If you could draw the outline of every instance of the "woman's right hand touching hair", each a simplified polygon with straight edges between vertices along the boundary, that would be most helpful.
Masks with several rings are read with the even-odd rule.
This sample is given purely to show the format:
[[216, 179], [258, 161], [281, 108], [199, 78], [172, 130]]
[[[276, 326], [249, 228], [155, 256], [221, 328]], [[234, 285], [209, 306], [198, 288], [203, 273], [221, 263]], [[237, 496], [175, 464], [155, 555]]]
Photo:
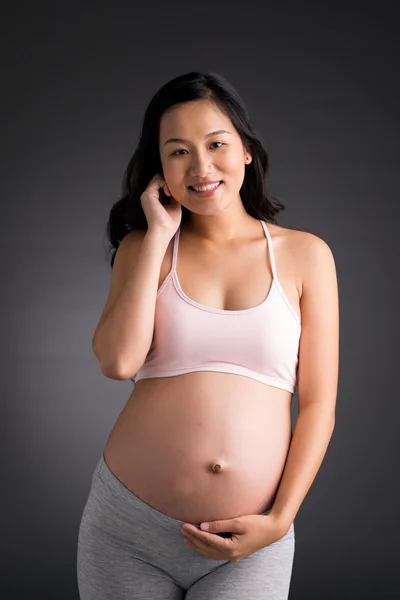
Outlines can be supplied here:
[[[156, 174], [150, 181], [147, 187], [142, 194], [140, 198], [142, 207], [148, 224], [148, 232], [162, 232], [170, 241], [176, 232], [180, 224], [182, 215], [182, 209], [181, 204], [172, 197], [165, 181], [161, 174]], [[170, 199], [170, 204], [162, 205], [161, 201], [163, 197], [163, 191]]]

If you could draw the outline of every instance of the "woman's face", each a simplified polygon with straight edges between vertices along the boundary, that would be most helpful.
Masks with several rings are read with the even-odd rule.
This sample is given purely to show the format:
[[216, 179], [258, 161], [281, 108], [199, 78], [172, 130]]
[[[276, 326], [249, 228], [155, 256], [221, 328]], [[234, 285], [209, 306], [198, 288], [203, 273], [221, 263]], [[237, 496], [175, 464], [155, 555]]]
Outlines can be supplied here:
[[[241, 139], [229, 118], [214, 104], [207, 100], [197, 100], [172, 107], [162, 116], [160, 124], [159, 147], [164, 179], [172, 196], [192, 212], [201, 213], [205, 210], [217, 207], [221, 210], [233, 201], [240, 200], [239, 192], [244, 179], [246, 159], [248, 164], [251, 159], [250, 154], [246, 152]], [[188, 185], [198, 185], [207, 180], [223, 182], [211, 197], [200, 197], [194, 194], [188, 189]], [[206, 137], [210, 133], [218, 130], [226, 131]], [[167, 141], [172, 138], [180, 138], [181, 141]]]

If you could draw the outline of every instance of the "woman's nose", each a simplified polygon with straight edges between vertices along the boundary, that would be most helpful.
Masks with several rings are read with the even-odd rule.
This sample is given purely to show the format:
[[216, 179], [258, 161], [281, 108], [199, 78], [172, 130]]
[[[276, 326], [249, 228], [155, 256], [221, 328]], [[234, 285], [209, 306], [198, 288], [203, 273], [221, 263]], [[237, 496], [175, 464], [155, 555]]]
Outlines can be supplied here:
[[190, 166], [189, 173], [190, 178], [198, 177], [200, 179], [206, 179], [211, 176], [212, 170], [209, 159], [203, 158], [199, 158], [197, 159], [193, 159]]

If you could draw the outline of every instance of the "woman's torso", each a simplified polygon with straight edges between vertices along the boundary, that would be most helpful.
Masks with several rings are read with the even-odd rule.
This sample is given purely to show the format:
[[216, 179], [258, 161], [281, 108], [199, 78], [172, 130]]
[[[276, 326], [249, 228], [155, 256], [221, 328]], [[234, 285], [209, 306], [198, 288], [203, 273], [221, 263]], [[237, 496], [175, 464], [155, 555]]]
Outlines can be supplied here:
[[[106, 462], [117, 478], [143, 501], [169, 516], [187, 522], [198, 523], [209, 520], [226, 519], [245, 514], [259, 514], [271, 506], [280, 481], [291, 439], [291, 392], [238, 374], [207, 371], [197, 371], [176, 376], [141, 379], [137, 382], [127, 403], [115, 423], [104, 449]], [[258, 220], [254, 219], [254, 237], [237, 242], [237, 246], [221, 250], [201, 242], [182, 227], [179, 242], [179, 256], [176, 269], [180, 285], [186, 296], [202, 305], [230, 311], [247, 309], [259, 305], [266, 297], [272, 284], [272, 273], [266, 238]], [[268, 223], [267, 227], [272, 237], [276, 268], [282, 290], [299, 320], [301, 285], [296, 247], [301, 232], [287, 229]], [[173, 237], [164, 256], [160, 272], [159, 290], [171, 270]]]

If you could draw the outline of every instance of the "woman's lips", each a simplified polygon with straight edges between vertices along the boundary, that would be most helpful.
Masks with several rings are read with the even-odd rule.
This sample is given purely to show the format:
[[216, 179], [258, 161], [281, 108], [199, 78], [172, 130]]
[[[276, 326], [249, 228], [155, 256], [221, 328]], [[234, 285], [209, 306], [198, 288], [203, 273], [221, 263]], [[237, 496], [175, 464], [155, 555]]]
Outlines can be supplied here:
[[222, 185], [224, 181], [220, 181], [219, 185], [216, 187], [210, 190], [202, 191], [204, 192], [199, 192], [193, 189], [189, 186], [189, 188], [188, 188], [190, 192], [198, 197], [208, 197], [214, 195], [219, 189]]

